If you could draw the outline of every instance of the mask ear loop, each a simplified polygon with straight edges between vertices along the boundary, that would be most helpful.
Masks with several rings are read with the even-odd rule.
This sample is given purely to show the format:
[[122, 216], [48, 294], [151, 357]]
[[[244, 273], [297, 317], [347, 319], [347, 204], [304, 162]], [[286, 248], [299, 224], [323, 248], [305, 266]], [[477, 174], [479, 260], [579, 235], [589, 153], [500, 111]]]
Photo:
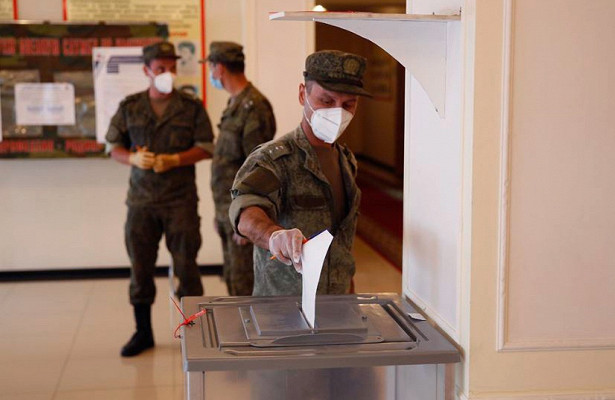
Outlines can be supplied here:
[[[304, 91], [305, 95], [305, 99], [308, 106], [312, 112], [312, 116], [313, 116], [315, 111], [316, 111], [311, 105], [308, 98], [307, 88], [305, 88]], [[305, 112], [305, 107], [303, 110], [303, 114], [310, 127], [312, 128], [312, 126], [311, 119], [307, 117], [306, 113]]]

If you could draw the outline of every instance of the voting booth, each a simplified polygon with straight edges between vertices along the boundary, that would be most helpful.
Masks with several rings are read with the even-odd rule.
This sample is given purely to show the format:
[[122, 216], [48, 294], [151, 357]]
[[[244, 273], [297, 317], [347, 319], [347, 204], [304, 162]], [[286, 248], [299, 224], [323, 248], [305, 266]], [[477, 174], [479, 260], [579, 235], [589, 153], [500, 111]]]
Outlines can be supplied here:
[[417, 319], [417, 311], [398, 295], [387, 294], [325, 295], [317, 297], [315, 325], [311, 328], [302, 310], [300, 297], [183, 297], [182, 307], [186, 315], [203, 312], [193, 325], [182, 328], [182, 358], [186, 381], [187, 399], [353, 399], [395, 399], [396, 375], [395, 368], [406, 365], [421, 364], [446, 364], [460, 362], [460, 355], [456, 347], [428, 322]]

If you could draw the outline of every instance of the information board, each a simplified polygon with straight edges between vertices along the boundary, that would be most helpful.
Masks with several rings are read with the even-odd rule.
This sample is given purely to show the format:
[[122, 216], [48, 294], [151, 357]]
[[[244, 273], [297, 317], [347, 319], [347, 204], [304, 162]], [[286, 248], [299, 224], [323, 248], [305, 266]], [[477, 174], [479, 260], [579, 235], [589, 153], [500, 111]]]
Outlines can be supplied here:
[[[0, 158], [17, 158], [36, 157], [41, 158], [102, 156], [104, 151], [104, 145], [96, 141], [95, 105], [92, 66], [92, 56], [94, 47], [141, 47], [168, 38], [168, 27], [164, 24], [57, 24], [43, 23], [37, 24], [9, 23], [0, 25], [0, 93], [1, 113]], [[46, 97], [45, 107], [35, 100], [34, 92]], [[68, 96], [74, 99], [72, 110], [68, 104]]]
[[203, 58], [204, 34], [204, 0], [198, 0], [64, 0], [66, 21], [155, 21], [168, 24], [169, 39], [176, 47], [178, 54], [181, 58], [177, 64], [177, 77], [175, 83], [176, 88], [190, 92], [204, 99], [204, 65], [199, 64], [198, 60]]

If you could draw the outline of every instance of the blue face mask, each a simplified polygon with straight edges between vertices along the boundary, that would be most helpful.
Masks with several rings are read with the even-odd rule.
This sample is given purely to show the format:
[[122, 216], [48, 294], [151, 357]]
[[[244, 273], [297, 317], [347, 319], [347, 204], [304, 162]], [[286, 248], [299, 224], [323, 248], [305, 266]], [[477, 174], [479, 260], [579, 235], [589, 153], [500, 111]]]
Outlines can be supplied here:
[[210, 71], [209, 79], [213, 87], [217, 89], [223, 89], [223, 85], [220, 79], [218, 79], [214, 78], [213, 73], [213, 71]]

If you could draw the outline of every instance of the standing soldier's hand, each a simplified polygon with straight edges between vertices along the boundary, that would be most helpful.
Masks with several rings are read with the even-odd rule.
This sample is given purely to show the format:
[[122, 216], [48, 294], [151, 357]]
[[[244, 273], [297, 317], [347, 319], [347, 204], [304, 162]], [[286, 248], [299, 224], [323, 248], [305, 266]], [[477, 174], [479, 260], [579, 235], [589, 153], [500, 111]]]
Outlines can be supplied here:
[[162, 173], [167, 171], [178, 166], [180, 162], [179, 154], [159, 154], [155, 156], [155, 160], [153, 166], [154, 172], [158, 173]]
[[137, 146], [136, 151], [129, 154], [129, 164], [130, 164], [138, 168], [147, 170], [152, 168], [154, 164], [155, 158], [154, 153], [148, 151], [147, 147], [142, 147]]

